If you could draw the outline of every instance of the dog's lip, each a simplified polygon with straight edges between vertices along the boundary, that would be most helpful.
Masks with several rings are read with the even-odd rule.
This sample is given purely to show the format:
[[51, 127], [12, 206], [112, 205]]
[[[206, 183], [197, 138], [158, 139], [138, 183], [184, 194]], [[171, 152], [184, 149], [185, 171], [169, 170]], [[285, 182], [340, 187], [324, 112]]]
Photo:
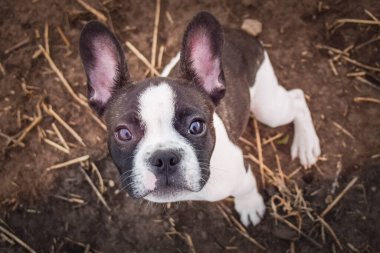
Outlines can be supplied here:
[[156, 196], [168, 196], [175, 195], [180, 193], [191, 192], [196, 192], [196, 190], [190, 189], [190, 188], [186, 186], [168, 185], [170, 186], [165, 185], [158, 188], [157, 187], [152, 191], [151, 191], [146, 195], [145, 196], [149, 195]]

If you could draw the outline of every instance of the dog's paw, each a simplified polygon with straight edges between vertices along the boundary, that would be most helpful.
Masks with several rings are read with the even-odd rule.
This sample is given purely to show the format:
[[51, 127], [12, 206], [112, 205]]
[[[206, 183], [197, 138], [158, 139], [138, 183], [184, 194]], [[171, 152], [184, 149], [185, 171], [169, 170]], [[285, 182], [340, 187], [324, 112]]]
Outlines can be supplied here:
[[299, 157], [300, 161], [303, 166], [308, 168], [317, 162], [318, 158], [321, 153], [319, 139], [314, 128], [313, 124], [311, 122], [303, 126], [295, 127], [295, 133], [293, 141], [291, 148], [291, 153], [292, 159]]
[[255, 193], [248, 194], [242, 197], [235, 197], [235, 210], [240, 214], [240, 218], [241, 222], [244, 226], [248, 227], [251, 221], [253, 225], [257, 225], [261, 220], [265, 212], [265, 205], [262, 196], [257, 192], [253, 192]]

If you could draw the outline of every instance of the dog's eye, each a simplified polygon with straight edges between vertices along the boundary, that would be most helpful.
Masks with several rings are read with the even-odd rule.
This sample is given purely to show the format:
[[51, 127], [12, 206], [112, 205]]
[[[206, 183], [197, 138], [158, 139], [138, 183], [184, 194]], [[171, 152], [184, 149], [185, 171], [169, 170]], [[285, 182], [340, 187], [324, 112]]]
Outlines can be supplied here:
[[188, 134], [189, 133], [193, 135], [199, 135], [203, 133], [205, 129], [205, 123], [203, 121], [199, 120], [194, 120], [190, 125], [188, 130]]
[[119, 139], [121, 141], [125, 141], [123, 142], [130, 141], [132, 138], [132, 134], [128, 128], [125, 127], [121, 127], [117, 129], [115, 134], [118, 140]]

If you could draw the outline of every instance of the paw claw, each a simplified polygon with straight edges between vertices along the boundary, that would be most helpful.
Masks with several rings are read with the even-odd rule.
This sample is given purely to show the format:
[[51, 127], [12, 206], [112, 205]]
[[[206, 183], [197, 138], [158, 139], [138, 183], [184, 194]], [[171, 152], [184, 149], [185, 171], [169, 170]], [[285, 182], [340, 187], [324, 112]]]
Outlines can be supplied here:
[[243, 197], [239, 197], [235, 198], [235, 207], [236, 211], [240, 214], [240, 220], [242, 224], [246, 227], [248, 227], [251, 222], [253, 225], [257, 225], [261, 220], [265, 212], [265, 205], [263, 200], [260, 194], [256, 192], [253, 194], [251, 194]]
[[292, 159], [299, 157], [301, 163], [304, 167], [308, 168], [317, 162], [318, 158], [321, 152], [320, 147], [318, 136], [317, 136], [313, 124], [312, 126], [312, 122], [308, 127], [301, 129], [296, 130], [294, 138], [291, 149], [291, 153]]

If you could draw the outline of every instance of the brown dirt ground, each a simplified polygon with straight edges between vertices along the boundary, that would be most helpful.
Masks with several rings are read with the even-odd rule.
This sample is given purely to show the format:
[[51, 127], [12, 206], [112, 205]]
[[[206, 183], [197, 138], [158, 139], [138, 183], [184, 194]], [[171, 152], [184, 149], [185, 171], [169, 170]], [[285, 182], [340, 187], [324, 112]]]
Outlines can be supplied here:
[[[35, 127], [24, 140], [26, 148], [6, 146], [6, 139], [0, 139], [0, 205], [1, 226], [7, 228], [38, 252], [85, 252], [86, 244], [90, 245], [90, 252], [262, 252], [225, 220], [216, 203], [193, 202], [173, 204], [169, 207], [131, 199], [118, 190], [118, 174], [109, 158], [105, 143], [105, 133], [94, 121], [66, 92], [42, 55], [32, 60], [38, 44], [43, 43], [44, 25], [48, 23], [51, 56], [77, 93], [86, 94], [85, 77], [79, 60], [77, 44], [80, 31], [84, 23], [95, 18], [73, 0], [32, 1], [4, 0], [0, 2], [0, 61], [6, 72], [0, 72], [0, 131], [12, 137], [29, 125], [40, 97], [49, 103], [84, 139], [86, 147], [82, 147], [57, 123], [66, 140], [73, 144], [70, 154], [65, 154], [42, 142]], [[185, 25], [198, 10], [209, 10], [224, 24], [239, 28], [244, 18], [254, 18], [263, 22], [263, 31], [259, 38], [265, 43], [280, 81], [287, 88], [302, 88], [309, 97], [309, 104], [321, 142], [323, 157], [316, 167], [300, 170], [294, 178], [312, 208], [320, 214], [355, 175], [359, 180], [325, 218], [341, 241], [343, 249], [339, 250], [333, 237], [327, 232], [323, 243], [320, 229], [315, 223], [307, 222], [301, 227], [303, 231], [323, 245], [321, 249], [273, 218], [269, 199], [278, 191], [271, 185], [262, 189], [268, 208], [264, 219], [258, 226], [249, 228], [249, 234], [267, 248], [267, 252], [335, 252], [380, 252], [380, 105], [373, 103], [354, 103], [354, 97], [367, 97], [380, 98], [380, 72], [370, 72], [364, 77], [376, 86], [371, 86], [355, 79], [346, 77], [346, 73], [361, 70], [340, 60], [335, 64], [339, 75], [335, 77], [328, 63], [330, 56], [326, 50], [319, 50], [314, 46], [319, 43], [341, 49], [361, 43], [380, 35], [380, 25], [345, 24], [332, 33], [326, 26], [341, 18], [355, 18], [368, 19], [365, 8], [380, 19], [380, 5], [378, 1], [332, 0], [322, 1], [310, 0], [194, 1], [168, 1], [162, 0], [158, 43], [166, 47], [163, 59], [164, 64], [176, 54]], [[111, 18], [115, 32], [122, 42], [131, 41], [145, 56], [150, 57], [155, 7], [155, 1], [111, 1], [89, 2]], [[76, 165], [56, 171], [46, 172], [47, 167], [88, 153], [98, 167], [106, 183], [104, 196], [112, 211], [108, 212], [98, 200]], [[380, 40], [350, 52], [350, 57], [368, 65], [380, 67]], [[284, 172], [288, 174], [300, 167], [298, 161], [291, 161], [289, 155], [290, 141], [276, 142], [276, 145]], [[134, 79], [143, 79], [146, 68], [124, 45], [131, 74]], [[0, 252], [28, 252], [16, 243], [12, 243], [0, 232]], [[292, 130], [290, 126], [273, 129], [260, 125], [261, 136], [266, 138], [280, 132], [292, 138]], [[265, 163], [271, 168], [276, 168], [275, 155], [269, 144], [264, 149]], [[69, 203], [53, 196], [70, 194], [79, 194], [86, 204]], [[48, 138], [55, 140], [54, 136], [48, 131], [55, 120], [45, 113], [39, 127], [46, 130]], [[58, 26], [62, 28], [72, 46], [66, 47], [56, 30]], [[26, 38], [31, 40], [22, 47], [7, 54], [5, 51]], [[247, 127], [246, 138], [255, 143], [252, 124]], [[22, 82], [34, 87], [28, 95], [22, 88]], [[337, 128], [334, 121], [345, 128], [352, 136]], [[252, 167], [259, 180], [259, 167], [253, 163]], [[185, 238], [186, 233], [192, 239], [193, 249]], [[256, 155], [256, 151], [242, 145], [245, 150]], [[223, 204], [232, 209], [231, 201], [225, 200]], [[170, 22], [165, 13], [170, 13], [174, 23]], [[334, 179], [338, 184], [333, 192]], [[177, 235], [166, 232], [179, 231]]]

